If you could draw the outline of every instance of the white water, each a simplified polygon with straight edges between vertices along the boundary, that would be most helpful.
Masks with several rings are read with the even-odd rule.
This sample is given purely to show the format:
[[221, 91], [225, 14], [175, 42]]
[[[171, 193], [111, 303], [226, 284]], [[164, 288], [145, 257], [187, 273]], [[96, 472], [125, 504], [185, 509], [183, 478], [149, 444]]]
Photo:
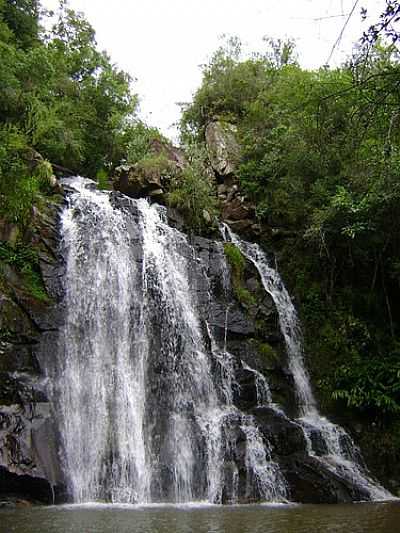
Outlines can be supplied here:
[[[230, 230], [229, 226], [223, 225], [221, 232], [224, 238], [228, 239], [238, 247], [242, 253], [258, 270], [265, 290], [273, 299], [277, 309], [279, 317], [280, 328], [285, 341], [288, 358], [288, 365], [294, 381], [300, 416], [298, 420], [303, 430], [308, 446], [308, 452], [327, 468], [338, 476], [350, 481], [354, 486], [363, 488], [372, 500], [393, 499], [392, 495], [372, 479], [365, 468], [359, 461], [360, 454], [353, 441], [343, 428], [332, 423], [320, 414], [312, 390], [309, 377], [305, 366], [304, 359], [301, 329], [295, 308], [278, 272], [270, 266], [265, 253], [257, 244], [252, 244], [242, 240]], [[325, 453], [317, 455], [313, 448], [312, 435], [316, 435], [322, 441], [325, 448]]]
[[243, 361], [242, 362], [242, 367], [246, 370], [252, 373], [255, 377], [255, 382], [257, 398], [257, 406], [261, 407], [266, 406], [272, 407], [273, 403], [271, 391], [269, 385], [265, 376], [256, 370], [252, 368]]
[[[214, 503], [239, 501], [240, 465], [245, 467], [246, 497], [268, 501], [286, 501], [286, 484], [277, 464], [272, 460], [270, 447], [263, 440], [253, 418], [240, 412], [233, 404], [234, 371], [231, 354], [217, 346], [209, 330], [210, 350], [205, 345], [207, 326], [199, 314], [192, 284], [194, 251], [183, 234], [165, 224], [161, 211], [144, 200], [124, 200], [126, 208], [114, 208], [110, 194], [93, 190], [93, 183], [82, 178], [75, 178], [67, 182], [74, 190], [61, 219], [65, 262], [65, 324], [60, 334], [55, 394], [64, 449], [63, 463], [73, 501], [77, 503], [103, 501], [133, 503], [208, 501]], [[241, 433], [246, 456], [241, 460], [237, 445]], [[218, 375], [213, 374], [211, 366], [216, 363], [220, 368]]]
[[[66, 255], [65, 295], [66, 321], [60, 337], [59, 350], [58, 402], [65, 453], [64, 460], [69, 477], [72, 496], [75, 502], [103, 499], [114, 501], [148, 501], [150, 481], [146, 466], [148, 459], [143, 433], [145, 361], [147, 354], [144, 331], [142, 294], [135, 289], [137, 270], [127, 238], [126, 220], [122, 213], [112, 209], [108, 197], [86, 189], [84, 180], [76, 179], [72, 184], [81, 191], [73, 197], [73, 205], [63, 212], [61, 221]], [[130, 308], [134, 308], [139, 318], [132, 329], [129, 324]], [[135, 358], [131, 356], [134, 346]], [[113, 415], [120, 412], [118, 419]]]

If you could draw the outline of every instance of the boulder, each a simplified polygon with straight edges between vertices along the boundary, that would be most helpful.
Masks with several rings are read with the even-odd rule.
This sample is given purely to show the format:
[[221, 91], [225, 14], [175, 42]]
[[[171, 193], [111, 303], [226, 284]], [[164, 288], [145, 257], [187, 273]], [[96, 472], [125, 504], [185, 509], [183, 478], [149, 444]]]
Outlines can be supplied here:
[[234, 125], [220, 121], [214, 121], [207, 124], [205, 135], [207, 148], [211, 165], [218, 176], [224, 177], [235, 173], [240, 159], [240, 147], [236, 139], [236, 128]]
[[255, 209], [254, 205], [251, 204], [245, 200], [243, 196], [239, 196], [232, 197], [231, 201], [227, 201], [223, 204], [222, 215], [223, 220], [238, 221], [245, 219], [252, 219], [252, 223], [254, 223]]
[[183, 150], [180, 149], [167, 142], [164, 142], [158, 139], [153, 139], [150, 143], [150, 151], [154, 154], [159, 155], [163, 155], [170, 161], [176, 164], [177, 167], [182, 170], [184, 169], [187, 163]]
[[162, 190], [161, 177], [161, 173], [153, 170], [148, 171], [138, 164], [134, 165], [123, 165], [116, 168], [113, 180], [113, 185], [114, 189], [119, 191], [128, 196], [135, 198], [150, 196], [153, 191]]
[[117, 167], [112, 178], [113, 186], [114, 190], [119, 191], [128, 196], [134, 198], [147, 197], [158, 203], [164, 203], [164, 195], [172, 177], [178, 175], [184, 169], [186, 162], [183, 152], [168, 142], [157, 139], [153, 139], [150, 144], [150, 148], [148, 156], [134, 164], [128, 164]]

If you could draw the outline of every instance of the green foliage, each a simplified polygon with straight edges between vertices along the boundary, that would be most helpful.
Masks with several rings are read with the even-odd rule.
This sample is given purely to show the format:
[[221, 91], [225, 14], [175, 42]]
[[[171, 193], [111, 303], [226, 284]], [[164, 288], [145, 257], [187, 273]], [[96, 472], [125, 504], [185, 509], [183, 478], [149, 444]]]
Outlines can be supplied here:
[[246, 264], [246, 260], [237, 246], [232, 243], [224, 243], [224, 252], [231, 269], [233, 290], [237, 300], [246, 306], [250, 306], [255, 304], [255, 298], [244, 285], [243, 277]]
[[39, 23], [39, 2], [36, 0], [0, 0], [0, 15], [11, 31], [18, 46], [25, 49], [37, 44], [38, 43]]
[[217, 211], [217, 201], [214, 182], [208, 168], [205, 163], [205, 153], [196, 147], [192, 147], [188, 154], [188, 163], [181, 173], [176, 174], [171, 181], [167, 198], [168, 204], [181, 210], [190, 226], [200, 232], [206, 230], [213, 224]]
[[224, 243], [224, 252], [227, 259], [233, 271], [234, 276], [238, 277], [240, 279], [242, 277], [246, 263], [246, 261], [239, 248], [235, 244], [231, 243]]
[[110, 189], [109, 177], [107, 172], [105, 169], [101, 169], [97, 172], [96, 177], [97, 184], [99, 189], [104, 190]]
[[26, 142], [26, 138], [15, 126], [0, 126], [0, 217], [4, 217], [11, 222], [24, 224], [30, 216], [32, 205], [37, 194], [39, 187], [38, 181], [35, 177], [31, 176], [27, 165], [24, 160], [24, 154], [27, 148]]
[[35, 176], [39, 181], [44, 183], [48, 182], [53, 175], [53, 170], [52, 166], [50, 162], [46, 160], [40, 160], [35, 169]]
[[351, 365], [342, 365], [335, 371], [332, 398], [344, 400], [349, 407], [361, 408], [365, 409], [367, 408], [386, 413], [395, 414], [400, 412], [400, 364], [399, 355], [397, 352], [394, 356], [383, 359], [369, 358], [366, 360], [358, 360], [353, 357]]
[[37, 182], [39, 187], [40, 191], [48, 195], [52, 194], [53, 188], [52, 183], [52, 179], [54, 179], [54, 174], [52, 166], [50, 162], [46, 160], [39, 160], [34, 170], [33, 175]]
[[[98, 50], [93, 29], [83, 15], [72, 10], [65, 1], [60, 2], [53, 27], [45, 34], [42, 26], [49, 14], [38, 0], [0, 0], [0, 136], [0, 217], [22, 225], [28, 225], [33, 203], [40, 200], [40, 194], [53, 194], [50, 179], [52, 173], [51, 162], [81, 175], [95, 176], [104, 169], [108, 172], [122, 160], [148, 156], [150, 141], [158, 136], [156, 130], [148, 128], [136, 120], [137, 97], [131, 92], [129, 76], [115, 67], [105, 53]], [[43, 163], [38, 157], [33, 161], [29, 154], [36, 152], [44, 157]]]
[[39, 31], [41, 18], [47, 15], [38, 1], [26, 0], [16, 2], [0, 0], [0, 59], [2, 66], [0, 74], [0, 123], [14, 126], [25, 138], [26, 144], [39, 152], [48, 160], [68, 168], [80, 174], [95, 175], [98, 170], [118, 163], [127, 154], [124, 137], [136, 108], [138, 98], [130, 92], [130, 77], [115, 68], [106, 54], [98, 51], [93, 29], [83, 16], [68, 8], [65, 2], [61, 2], [57, 22], [46, 36]]
[[15, 268], [21, 275], [26, 290], [34, 299], [44, 302], [50, 301], [46, 291], [40, 274], [38, 258], [36, 253], [32, 247], [19, 242], [16, 246], [12, 246], [5, 242], [0, 242], [0, 263], [5, 263]]
[[277, 362], [279, 358], [277, 353], [272, 346], [268, 343], [264, 342], [260, 342], [257, 347], [259, 353], [262, 357], [263, 358], [270, 363], [275, 363]]
[[241, 302], [245, 307], [249, 307], [255, 304], [256, 302], [254, 296], [250, 293], [248, 289], [243, 286], [238, 285], [234, 287], [234, 289], [235, 295], [239, 302]]
[[126, 158], [128, 164], [134, 164], [144, 159], [152, 154], [152, 141], [168, 142], [165, 139], [156, 128], [149, 127], [141, 121], [136, 121], [125, 128], [121, 142], [125, 148]]
[[172, 162], [168, 159], [166, 155], [162, 153], [158, 154], [153, 154], [149, 153], [142, 158], [138, 163], [138, 164], [144, 171], [147, 175], [162, 176], [169, 175], [173, 173], [174, 166]]

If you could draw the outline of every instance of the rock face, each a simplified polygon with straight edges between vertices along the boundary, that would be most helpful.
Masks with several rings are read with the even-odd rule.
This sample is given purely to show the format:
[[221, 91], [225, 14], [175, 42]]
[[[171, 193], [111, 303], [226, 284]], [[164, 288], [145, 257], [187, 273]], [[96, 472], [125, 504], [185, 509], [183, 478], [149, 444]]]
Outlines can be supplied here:
[[[23, 238], [38, 252], [41, 271], [48, 295], [40, 299], [32, 295], [21, 272], [7, 263], [2, 264], [0, 283], [0, 494], [8, 496], [17, 495], [44, 502], [52, 502], [62, 491], [63, 482], [58, 454], [57, 425], [54, 420], [46, 392], [46, 363], [42, 346], [45, 338], [51, 347], [47, 355], [50, 359], [56, 343], [56, 332], [60, 319], [56, 304], [60, 289], [59, 278], [62, 274], [57, 254], [57, 248], [59, 237], [57, 227], [57, 206], [48, 204], [45, 214], [35, 211], [32, 228]], [[13, 244], [10, 238], [6, 242]]]
[[236, 138], [237, 133], [234, 125], [220, 121], [215, 121], [208, 124], [206, 128], [205, 137], [210, 163], [215, 173], [218, 184], [218, 195], [221, 211], [221, 216], [222, 220], [229, 224], [233, 231], [240, 233], [253, 238], [259, 233], [260, 229], [256, 221], [255, 207], [240, 190], [237, 178], [237, 172], [240, 161], [240, 146]]
[[[239, 386], [234, 395], [235, 404], [240, 410], [253, 416], [266, 441], [272, 445], [272, 457], [280, 466], [289, 486], [289, 498], [293, 501], [308, 503], [335, 503], [369, 499], [367, 492], [333, 473], [315, 456], [310, 456], [303, 429], [296, 420], [297, 412], [293, 381], [287, 366], [287, 359], [283, 339], [279, 328], [277, 311], [271, 297], [263, 290], [257, 273], [251, 263], [246, 263], [243, 279], [243, 288], [252, 296], [244, 302], [239, 301], [232, 285], [232, 269], [225, 270], [223, 248], [221, 243], [193, 236], [192, 244], [205, 266], [210, 284], [208, 288], [198, 282], [197, 297], [203, 315], [212, 329], [214, 337], [222, 345], [225, 341], [227, 351], [234, 356], [235, 378]], [[280, 405], [278, 409], [259, 405], [260, 395], [257, 372], [267, 377], [273, 401]], [[318, 451], [318, 444], [324, 441], [315, 434], [313, 448]], [[193, 272], [197, 280], [201, 280], [201, 272], [195, 274], [197, 266], [193, 265]]]
[[240, 159], [240, 147], [236, 139], [236, 128], [234, 125], [220, 121], [216, 121], [208, 124], [206, 128], [205, 137], [210, 161], [213, 168], [217, 174], [221, 179], [230, 176], [235, 173]]
[[150, 196], [158, 195], [158, 192], [163, 195], [163, 191], [161, 182], [162, 176], [160, 171], [156, 170], [146, 170], [139, 165], [122, 165], [115, 170], [115, 174], [113, 182], [113, 188], [133, 198], [138, 198], [142, 196]]

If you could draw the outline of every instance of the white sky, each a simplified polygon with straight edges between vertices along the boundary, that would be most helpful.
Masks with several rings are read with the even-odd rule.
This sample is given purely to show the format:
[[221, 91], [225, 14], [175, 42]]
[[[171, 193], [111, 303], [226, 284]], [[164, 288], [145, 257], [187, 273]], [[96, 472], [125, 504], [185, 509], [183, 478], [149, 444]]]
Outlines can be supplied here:
[[[201, 81], [201, 71], [199, 65], [206, 63], [212, 54], [221, 43], [220, 37], [224, 34], [238, 36], [250, 51], [263, 51], [262, 37], [266, 35], [275, 38], [292, 38], [296, 40], [300, 63], [307, 68], [317, 68], [326, 63], [333, 46], [356, 0], [70, 0], [71, 7], [84, 13], [95, 30], [99, 47], [106, 50], [116, 64], [137, 79], [134, 88], [141, 98], [141, 115], [149, 124], [157, 126], [169, 137], [174, 137], [176, 132], [173, 125], [179, 118], [179, 108], [177, 102], [188, 102]], [[332, 58], [331, 65], [338, 64], [350, 55], [353, 44], [384, 9], [385, 0], [359, 0], [356, 9]], [[361, 22], [360, 7], [367, 7], [369, 16], [365, 23]], [[43, 6], [55, 9], [59, 0], [43, 0]]]

